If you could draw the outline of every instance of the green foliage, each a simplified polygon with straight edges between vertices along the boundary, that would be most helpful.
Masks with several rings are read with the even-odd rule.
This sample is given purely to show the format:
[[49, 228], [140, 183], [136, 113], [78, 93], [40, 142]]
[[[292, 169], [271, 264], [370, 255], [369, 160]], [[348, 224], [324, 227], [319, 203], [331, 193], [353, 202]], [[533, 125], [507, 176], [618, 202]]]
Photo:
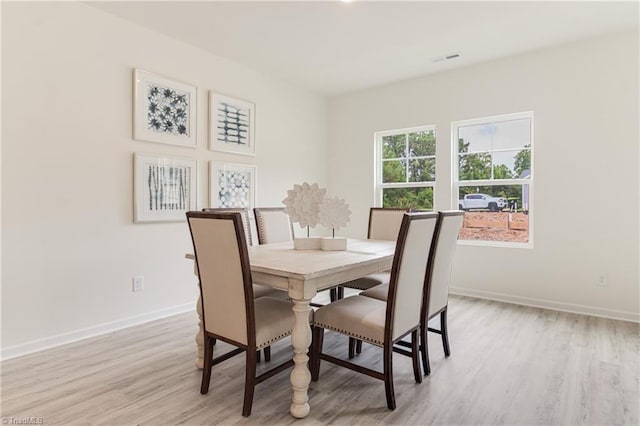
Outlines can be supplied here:
[[409, 160], [409, 182], [420, 182], [435, 181], [435, 159], [429, 158], [431, 159], [419, 159]]
[[458, 150], [460, 154], [458, 159], [459, 163], [459, 180], [470, 180], [491, 179], [491, 167], [492, 159], [490, 153], [481, 153], [467, 154], [470, 143], [465, 143], [461, 137], [458, 142], [459, 144]]
[[383, 183], [402, 183], [406, 182], [406, 160], [391, 160], [387, 161], [383, 161]]
[[[490, 153], [478, 153], [468, 154], [469, 147], [470, 143], [465, 143], [464, 139], [460, 138], [458, 142], [459, 154], [459, 180], [478, 180], [491, 179], [492, 157]], [[530, 149], [525, 149], [518, 152], [514, 157], [514, 170], [509, 169], [505, 164], [498, 164], [493, 166], [493, 179], [509, 179], [518, 178], [524, 170], [530, 169], [531, 163], [531, 153]], [[525, 148], [530, 148], [530, 144], [525, 146]]]
[[406, 158], [406, 138], [404, 134], [395, 135], [387, 136], [383, 137], [382, 149], [383, 151], [383, 159], [396, 158]]
[[[422, 131], [405, 134], [394, 135], [383, 137], [383, 142], [382, 146], [383, 152], [383, 171], [383, 183], [426, 182], [435, 180], [435, 158], [419, 158], [422, 157], [435, 156], [435, 146], [436, 140], [434, 131]], [[407, 166], [410, 168], [407, 176]]]
[[504, 164], [494, 165], [494, 179], [511, 179], [514, 177], [512, 171]]
[[531, 145], [527, 144], [524, 148], [530, 148], [521, 151], [516, 154], [514, 158], [515, 158], [514, 170], [516, 177], [520, 177], [524, 170], [530, 170], [531, 166], [531, 153], [530, 149]]
[[422, 131], [408, 134], [408, 151], [410, 157], [415, 157], [434, 156], [436, 152], [436, 140], [434, 131]]
[[387, 188], [383, 189], [383, 207], [413, 208], [423, 210], [433, 210], [433, 188], [430, 187], [426, 188]]
[[463, 186], [459, 187], [459, 199], [463, 199], [466, 194], [483, 193], [495, 197], [501, 197], [507, 199], [511, 198], [520, 200], [520, 206], [522, 203], [522, 191], [523, 185], [498, 185], [494, 186]]

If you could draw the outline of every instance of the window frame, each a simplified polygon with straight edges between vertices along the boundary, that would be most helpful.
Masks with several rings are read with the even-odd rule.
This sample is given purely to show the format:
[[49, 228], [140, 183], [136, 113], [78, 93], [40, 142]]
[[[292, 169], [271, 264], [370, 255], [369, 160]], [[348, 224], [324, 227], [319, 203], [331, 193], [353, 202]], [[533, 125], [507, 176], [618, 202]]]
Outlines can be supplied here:
[[[534, 152], [534, 111], [526, 111], [472, 119], [453, 121], [451, 125], [452, 174], [451, 179], [451, 205], [453, 209], [458, 209], [459, 192], [460, 187], [471, 186], [494, 186], [517, 185], [528, 185], [528, 243], [515, 242], [482, 240], [458, 240], [458, 244], [476, 246], [484, 246], [518, 248], [525, 248], [532, 249], [534, 245], [534, 210], [534, 171], [535, 167]], [[530, 160], [530, 174], [528, 178], [498, 179], [459, 180], [459, 173], [458, 130], [462, 127], [511, 121], [521, 119], [530, 119], [530, 140], [529, 144]], [[500, 152], [522, 150], [514, 148], [500, 149], [488, 151], [479, 151], [469, 152], [469, 154], [484, 152]], [[492, 162], [491, 175], [493, 177], [494, 169]]]
[[[437, 211], [435, 205], [436, 195], [435, 197], [437, 176], [437, 131], [435, 125], [419, 126], [374, 132], [374, 144], [375, 148], [374, 159], [375, 164], [374, 197], [374, 207], [383, 207], [383, 190], [389, 188], [419, 188], [428, 187], [432, 188], [433, 200], [433, 207], [432, 211]], [[422, 132], [433, 131], [436, 138], [436, 153], [432, 156], [422, 156], [417, 158], [433, 158], [436, 165], [435, 179], [433, 181], [419, 182], [403, 182], [383, 183], [383, 137], [392, 136], [402, 134], [407, 135], [411, 133]], [[407, 176], [409, 168], [407, 163]]]

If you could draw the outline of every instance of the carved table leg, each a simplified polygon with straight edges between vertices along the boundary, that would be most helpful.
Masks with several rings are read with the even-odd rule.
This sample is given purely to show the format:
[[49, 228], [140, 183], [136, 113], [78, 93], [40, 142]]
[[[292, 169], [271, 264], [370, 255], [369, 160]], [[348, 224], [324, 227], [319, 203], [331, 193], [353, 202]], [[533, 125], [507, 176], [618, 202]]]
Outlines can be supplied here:
[[309, 358], [307, 354], [312, 339], [311, 330], [309, 323], [310, 299], [297, 300], [293, 299], [294, 304], [293, 309], [295, 316], [295, 322], [291, 339], [294, 352], [293, 360], [295, 365], [290, 377], [293, 390], [293, 394], [292, 403], [290, 407], [290, 412], [293, 417], [300, 418], [304, 418], [309, 414], [310, 408], [308, 401], [308, 387], [311, 380], [311, 375], [308, 366], [308, 362]]
[[195, 338], [195, 341], [197, 345], [197, 358], [195, 364], [198, 369], [203, 369], [204, 361], [204, 336], [202, 320], [202, 308], [201, 299], [199, 295], [196, 308], [199, 320], [198, 323], [198, 331]]

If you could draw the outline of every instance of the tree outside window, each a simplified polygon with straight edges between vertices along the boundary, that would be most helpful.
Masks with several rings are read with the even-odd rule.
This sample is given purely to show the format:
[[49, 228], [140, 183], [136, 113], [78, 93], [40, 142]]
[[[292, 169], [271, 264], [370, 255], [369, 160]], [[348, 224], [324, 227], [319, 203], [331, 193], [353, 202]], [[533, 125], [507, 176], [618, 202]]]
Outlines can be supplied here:
[[454, 161], [454, 193], [457, 198], [457, 207], [466, 211], [464, 224], [460, 236], [460, 240], [505, 242], [531, 245], [531, 189], [533, 185], [532, 171], [533, 127], [533, 114], [529, 112], [480, 119], [460, 121], [453, 123], [453, 137], [456, 142]]
[[426, 126], [417, 128], [405, 129], [376, 133], [377, 148], [378, 174], [376, 188], [380, 204], [384, 207], [392, 207], [411, 208], [421, 210], [433, 210], [433, 194], [436, 176], [435, 164], [436, 138], [434, 126]]

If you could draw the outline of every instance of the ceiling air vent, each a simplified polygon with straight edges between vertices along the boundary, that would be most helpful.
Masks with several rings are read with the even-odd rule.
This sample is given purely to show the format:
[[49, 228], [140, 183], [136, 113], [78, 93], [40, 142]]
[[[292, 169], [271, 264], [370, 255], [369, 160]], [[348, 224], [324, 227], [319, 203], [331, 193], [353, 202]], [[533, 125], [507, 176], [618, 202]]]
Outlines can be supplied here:
[[433, 63], [449, 60], [455, 59], [461, 57], [461, 52], [456, 52], [433, 58], [432, 61]]

